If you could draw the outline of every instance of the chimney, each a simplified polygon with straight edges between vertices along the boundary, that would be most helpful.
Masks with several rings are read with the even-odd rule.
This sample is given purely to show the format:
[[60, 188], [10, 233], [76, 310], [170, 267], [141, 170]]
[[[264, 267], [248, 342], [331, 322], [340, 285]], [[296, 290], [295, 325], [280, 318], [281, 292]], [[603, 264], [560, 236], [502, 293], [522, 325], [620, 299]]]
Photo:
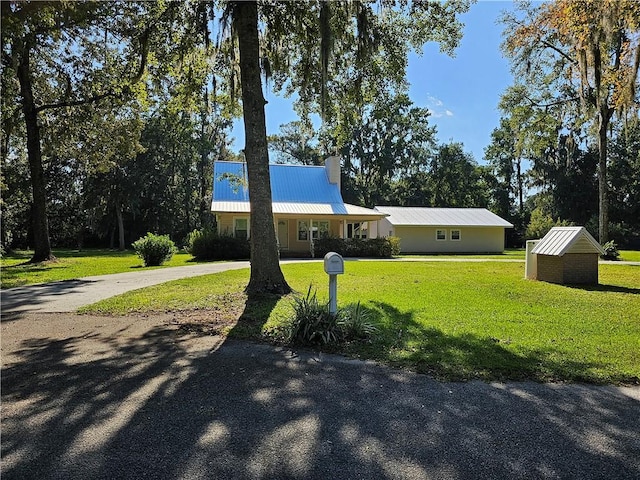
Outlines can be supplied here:
[[330, 156], [325, 161], [325, 168], [328, 179], [331, 184], [337, 184], [339, 191], [341, 188], [341, 166], [340, 168], [341, 156]]

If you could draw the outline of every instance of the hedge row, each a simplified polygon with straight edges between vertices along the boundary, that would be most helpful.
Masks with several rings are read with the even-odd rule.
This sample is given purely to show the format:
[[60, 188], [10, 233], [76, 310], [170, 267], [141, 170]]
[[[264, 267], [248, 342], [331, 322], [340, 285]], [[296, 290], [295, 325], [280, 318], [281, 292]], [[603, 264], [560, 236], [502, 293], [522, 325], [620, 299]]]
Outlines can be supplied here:
[[250, 245], [248, 239], [240, 239], [227, 235], [219, 235], [216, 231], [205, 229], [203, 230], [195, 230], [189, 234], [186, 249], [195, 259], [207, 261], [214, 260], [225, 260], [250, 259]]
[[400, 254], [400, 239], [397, 237], [391, 237], [368, 239], [344, 239], [332, 237], [326, 237], [314, 240], [314, 257], [320, 258], [332, 251], [346, 257], [357, 257], [388, 258]]

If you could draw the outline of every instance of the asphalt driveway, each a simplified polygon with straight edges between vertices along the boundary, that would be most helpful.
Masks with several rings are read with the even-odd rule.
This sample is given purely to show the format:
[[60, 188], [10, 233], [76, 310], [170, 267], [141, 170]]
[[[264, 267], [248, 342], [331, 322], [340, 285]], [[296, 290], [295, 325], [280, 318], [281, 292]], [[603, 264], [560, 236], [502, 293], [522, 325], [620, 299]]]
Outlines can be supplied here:
[[[143, 286], [141, 278], [114, 278], [29, 287], [21, 292], [9, 313], [3, 291], [1, 402], [2, 406], [1, 471], [3, 479], [542, 479], [640, 479], [640, 387], [515, 383], [445, 383], [420, 375], [335, 356], [228, 340], [214, 335], [195, 335], [168, 315], [125, 317], [80, 316], [69, 312], [72, 297], [83, 305], [114, 294], [119, 288]], [[68, 313], [44, 313], [55, 310], [61, 304]]]

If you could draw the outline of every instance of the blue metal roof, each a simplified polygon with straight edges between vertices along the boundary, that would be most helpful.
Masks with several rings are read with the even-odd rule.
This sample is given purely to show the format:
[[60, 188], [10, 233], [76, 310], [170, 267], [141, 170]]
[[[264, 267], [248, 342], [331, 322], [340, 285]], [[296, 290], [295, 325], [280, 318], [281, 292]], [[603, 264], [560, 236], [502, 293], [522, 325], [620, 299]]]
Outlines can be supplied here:
[[[325, 168], [321, 166], [310, 166], [275, 164], [269, 165], [273, 202], [294, 203], [343, 203], [338, 186], [329, 182]], [[213, 195], [213, 201], [232, 201], [245, 202], [249, 200], [246, 164], [239, 162], [221, 162], [214, 162]]]

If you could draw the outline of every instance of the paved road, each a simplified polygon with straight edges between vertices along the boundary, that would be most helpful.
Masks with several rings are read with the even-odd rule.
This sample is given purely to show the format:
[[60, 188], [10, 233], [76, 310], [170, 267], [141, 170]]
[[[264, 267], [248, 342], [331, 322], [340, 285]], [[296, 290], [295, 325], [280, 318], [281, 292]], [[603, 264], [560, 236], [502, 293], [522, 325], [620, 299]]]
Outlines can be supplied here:
[[640, 479], [640, 388], [526, 383], [441, 383], [426, 377], [340, 357], [219, 339], [214, 336], [193, 336], [155, 318], [143, 317], [121, 319], [63, 314], [25, 314], [2, 324], [2, 479], [530, 479]]

